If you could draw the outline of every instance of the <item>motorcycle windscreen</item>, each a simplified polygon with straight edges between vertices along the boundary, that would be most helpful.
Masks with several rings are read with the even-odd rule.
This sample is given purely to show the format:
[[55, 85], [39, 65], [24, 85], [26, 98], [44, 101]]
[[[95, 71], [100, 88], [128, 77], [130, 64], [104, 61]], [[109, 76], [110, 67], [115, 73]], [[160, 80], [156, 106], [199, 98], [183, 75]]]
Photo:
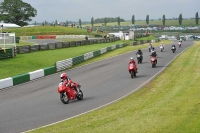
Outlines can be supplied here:
[[130, 65], [129, 63], [128, 69], [131, 70], [133, 69], [135, 65], [132, 63]]
[[58, 86], [58, 91], [60, 94], [63, 90], [63, 83], [61, 82]]

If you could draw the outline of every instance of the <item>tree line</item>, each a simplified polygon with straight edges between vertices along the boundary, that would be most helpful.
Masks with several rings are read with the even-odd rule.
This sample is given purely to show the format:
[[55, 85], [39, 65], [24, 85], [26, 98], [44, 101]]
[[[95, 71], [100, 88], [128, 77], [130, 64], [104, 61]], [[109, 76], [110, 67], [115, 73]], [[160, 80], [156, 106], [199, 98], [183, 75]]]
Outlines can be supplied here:
[[[6, 23], [13, 23], [21, 26], [25, 26], [29, 24], [27, 23], [33, 20], [31, 18], [36, 16], [38, 11], [29, 4], [20, 0], [3, 0], [5, 1], [0, 4], [0, 21], [4, 21]], [[120, 22], [124, 22], [125, 20], [118, 17], [113, 18], [111, 17], [100, 18], [94, 19], [92, 16], [91, 21], [91, 26], [93, 27], [94, 24], [99, 23], [103, 23], [103, 26], [105, 26], [110, 22], [117, 22], [117, 23], [120, 27]], [[195, 22], [197, 26], [199, 23], [199, 17], [198, 12], [196, 12], [195, 17]], [[181, 13], [178, 18], [178, 21], [179, 25], [182, 25], [183, 18]], [[165, 27], [166, 17], [164, 14], [162, 17], [162, 23]], [[150, 16], [148, 14], [146, 17], [146, 24], [149, 25]], [[132, 24], [134, 25], [136, 20], [134, 15], [132, 15]], [[79, 24], [80, 27], [82, 24], [82, 22], [80, 18], [78, 22]], [[66, 20], [65, 25], [69, 26], [68, 25], [69, 21]], [[47, 23], [46, 21], [42, 24], [46, 24]], [[56, 25], [57, 23], [57, 19], [55, 23]], [[36, 25], [36, 22], [35, 23]]]
[[[198, 12], [196, 12], [195, 17], [195, 22], [197, 26], [199, 23], [199, 17]], [[178, 21], [179, 25], [182, 25], [183, 17], [182, 18], [182, 14], [183, 13], [179, 14]], [[162, 22], [163, 26], [165, 26], [166, 18], [164, 14], [162, 17]], [[146, 17], [146, 24], [149, 25], [149, 21], [150, 19], [148, 14]], [[132, 19], [132, 24], [135, 24], [135, 17], [133, 14]]]

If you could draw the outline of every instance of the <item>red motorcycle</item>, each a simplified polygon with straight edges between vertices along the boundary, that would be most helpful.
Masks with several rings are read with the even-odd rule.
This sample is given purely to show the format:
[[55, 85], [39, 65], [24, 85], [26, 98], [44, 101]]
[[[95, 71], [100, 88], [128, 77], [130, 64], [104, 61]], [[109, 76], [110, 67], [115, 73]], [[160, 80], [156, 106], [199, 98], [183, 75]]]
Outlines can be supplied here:
[[157, 61], [157, 57], [155, 56], [156, 57], [150, 56], [150, 60], [152, 65], [152, 68], [156, 67]]
[[136, 77], [136, 65], [134, 63], [130, 63], [128, 66], [128, 70], [131, 75], [131, 78]]
[[[63, 82], [61, 82], [58, 86], [58, 93], [60, 93], [60, 99], [64, 104], [68, 104], [70, 100], [79, 99], [77, 100], [82, 100], [83, 98], [83, 93], [80, 89], [81, 85], [77, 84], [79, 83], [72, 82], [71, 80], [68, 82], [71, 82], [71, 87], [66, 87], [66, 84]], [[79, 90], [78, 92], [75, 90]]]

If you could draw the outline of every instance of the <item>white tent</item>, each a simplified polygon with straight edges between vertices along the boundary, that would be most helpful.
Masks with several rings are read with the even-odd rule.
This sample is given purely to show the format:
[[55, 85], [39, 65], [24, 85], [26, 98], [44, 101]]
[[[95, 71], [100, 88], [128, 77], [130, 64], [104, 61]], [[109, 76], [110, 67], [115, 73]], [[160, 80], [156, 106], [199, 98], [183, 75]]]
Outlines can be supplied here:
[[[20, 26], [15, 24], [9, 23], [0, 23], [0, 27], [2, 28], [18, 28], [22, 26]], [[3, 24], [3, 27], [2, 26]]]

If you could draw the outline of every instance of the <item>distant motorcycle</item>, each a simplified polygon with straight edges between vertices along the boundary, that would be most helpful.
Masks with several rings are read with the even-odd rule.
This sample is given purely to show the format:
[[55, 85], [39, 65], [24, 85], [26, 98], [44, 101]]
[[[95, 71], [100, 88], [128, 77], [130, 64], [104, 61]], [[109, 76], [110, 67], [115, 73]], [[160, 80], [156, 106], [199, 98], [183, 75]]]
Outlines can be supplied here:
[[176, 49], [173, 45], [171, 49], [173, 53], [177, 50]]
[[136, 65], [132, 63], [131, 62], [128, 66], [128, 70], [131, 75], [131, 79], [132, 78], [136, 77]]
[[163, 52], [164, 48], [163, 46], [160, 46], [160, 51]]
[[181, 43], [179, 41], [178, 46], [181, 47]]
[[[64, 104], [68, 104], [70, 100], [79, 99], [77, 100], [82, 100], [83, 98], [83, 93], [80, 89], [80, 85], [78, 83], [72, 82], [70, 79], [71, 85], [71, 87], [66, 87], [63, 82], [59, 83], [58, 88], [58, 93], [60, 93], [60, 99]], [[79, 92], [78, 92], [74, 89], [79, 88]]]
[[157, 61], [157, 57], [150, 56], [150, 60], [152, 65], [152, 68], [156, 67]]
[[143, 56], [140, 54], [136, 54], [137, 58], [138, 64], [142, 63], [143, 59]]

